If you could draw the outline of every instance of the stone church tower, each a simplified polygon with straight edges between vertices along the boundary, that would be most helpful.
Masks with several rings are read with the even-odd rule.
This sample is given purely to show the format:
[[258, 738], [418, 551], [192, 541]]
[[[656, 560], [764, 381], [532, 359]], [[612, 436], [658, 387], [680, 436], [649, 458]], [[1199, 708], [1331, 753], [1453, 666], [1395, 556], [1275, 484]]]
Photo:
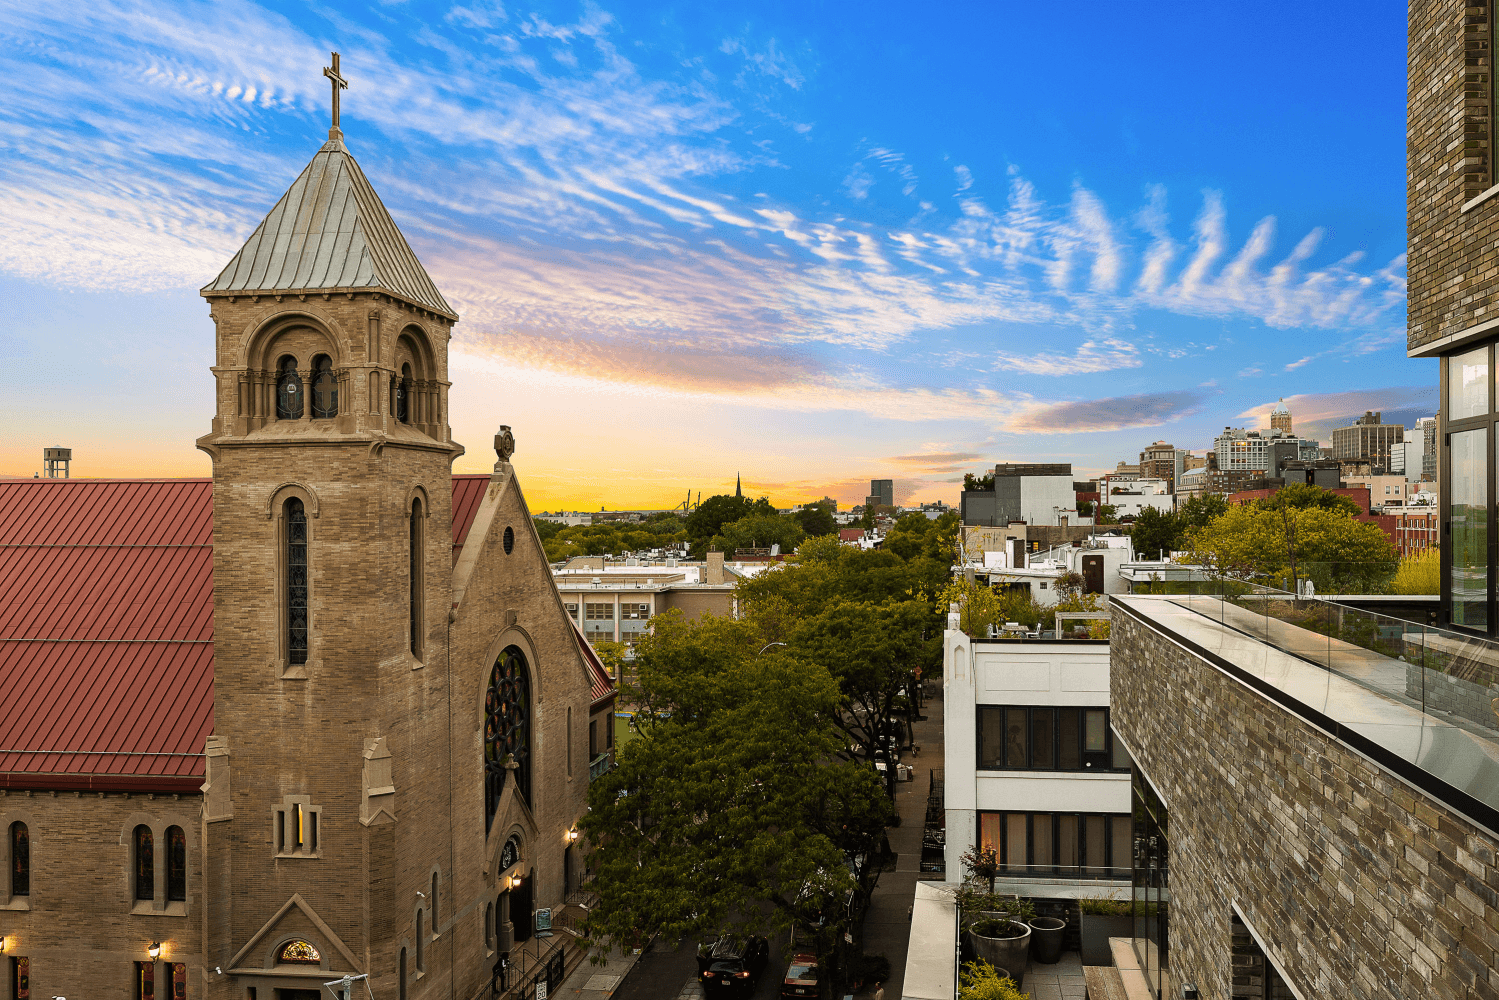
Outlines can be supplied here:
[[245, 1000], [305, 1000], [329, 978], [367, 972], [376, 998], [468, 997], [487, 985], [496, 958], [526, 944], [535, 906], [560, 904], [582, 870], [573, 842], [588, 783], [587, 730], [594, 677], [559, 597], [509, 461], [514, 442], [507, 427], [496, 441], [500, 459], [454, 531], [452, 461], [464, 452], [449, 436], [448, 346], [457, 315], [430, 279], [345, 145], [336, 120], [328, 140], [217, 279], [203, 289], [216, 328], [216, 416], [197, 446], [213, 458], [214, 733], [208, 744], [203, 810], [203, 953], [208, 996]]

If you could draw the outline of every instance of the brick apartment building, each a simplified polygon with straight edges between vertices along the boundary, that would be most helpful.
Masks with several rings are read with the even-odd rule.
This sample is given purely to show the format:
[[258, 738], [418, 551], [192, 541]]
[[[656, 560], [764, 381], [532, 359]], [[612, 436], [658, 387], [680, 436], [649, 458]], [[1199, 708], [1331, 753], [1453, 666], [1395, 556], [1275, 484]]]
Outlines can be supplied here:
[[514, 438], [502, 428], [492, 475], [452, 477], [449, 466], [464, 450], [449, 435], [448, 341], [456, 315], [432, 282], [334, 129], [329, 139], [221, 275], [204, 289], [217, 338], [213, 427], [197, 444], [214, 460], [211, 481], [23, 480], [0, 485], [0, 688], [13, 712], [0, 732], [0, 961], [12, 990], [104, 1000], [309, 998], [336, 976], [364, 973], [381, 1000], [470, 997], [488, 989], [496, 959], [527, 944], [536, 907], [559, 907], [584, 870], [573, 826], [586, 810], [589, 726], [609, 714], [614, 690], [563, 607], [510, 460]]
[[[1212, 595], [1115, 597], [1111, 638], [1111, 724], [1133, 762], [1135, 951], [1152, 997], [1478, 1000], [1499, 994], [1499, 643], [1494, 642], [1496, 405], [1493, 354], [1499, 335], [1499, 132], [1499, 9], [1492, 0], [1415, 0], [1408, 9], [1408, 354], [1442, 359], [1437, 447], [1443, 631], [1325, 601]], [[1391, 515], [1410, 549], [1433, 541], [1432, 517], [1425, 513]]]

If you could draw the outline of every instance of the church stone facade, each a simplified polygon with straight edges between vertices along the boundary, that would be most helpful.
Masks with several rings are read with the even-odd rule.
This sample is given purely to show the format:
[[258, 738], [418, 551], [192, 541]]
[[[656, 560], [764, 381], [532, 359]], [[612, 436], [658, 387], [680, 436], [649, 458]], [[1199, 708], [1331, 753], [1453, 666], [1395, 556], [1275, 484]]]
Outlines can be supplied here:
[[[202, 996], [241, 1000], [309, 1000], [325, 981], [364, 973], [379, 1000], [474, 996], [487, 989], [499, 957], [520, 954], [532, 935], [534, 908], [561, 908], [585, 869], [575, 825], [587, 806], [590, 716], [606, 732], [613, 690], [561, 603], [512, 464], [513, 436], [503, 428], [491, 476], [453, 478], [450, 464], [464, 452], [448, 432], [448, 345], [457, 315], [431, 282], [336, 130], [220, 277], [203, 289], [216, 330], [216, 415], [198, 447], [211, 456], [211, 706], [191, 775], [114, 789], [83, 774], [55, 777], [39, 757], [4, 756], [41, 735], [0, 736], [0, 818], [25, 832], [6, 837], [7, 868], [26, 863], [27, 892], [0, 900], [0, 928], [13, 992], [91, 997]], [[141, 901], [138, 880], [184, 880]], [[109, 734], [77, 735], [110, 761]], [[12, 678], [37, 683], [63, 663]]]

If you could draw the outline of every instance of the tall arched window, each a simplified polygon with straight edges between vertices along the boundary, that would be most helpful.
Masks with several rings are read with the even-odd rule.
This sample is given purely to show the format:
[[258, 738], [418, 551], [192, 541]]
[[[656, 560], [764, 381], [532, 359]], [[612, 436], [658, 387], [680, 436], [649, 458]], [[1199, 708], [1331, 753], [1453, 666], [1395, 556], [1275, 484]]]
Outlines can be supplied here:
[[313, 361], [312, 390], [312, 416], [315, 420], [336, 417], [338, 413], [338, 397], [336, 376], [333, 370], [331, 359], [328, 355], [318, 355]]
[[276, 411], [278, 419], [300, 419], [303, 413], [303, 390], [302, 381], [296, 369], [296, 358], [289, 356], [284, 356], [279, 360], [276, 387]]
[[431, 875], [431, 914], [432, 932], [435, 937], [438, 933], [440, 924], [439, 919], [438, 893], [439, 891], [439, 873], [434, 871]]
[[147, 825], [138, 825], [134, 831], [134, 899], [139, 900], [154, 900], [154, 844], [152, 830]]
[[170, 826], [166, 832], [168, 853], [167, 860], [167, 901], [185, 901], [187, 877], [185, 833], [179, 826]]
[[424, 513], [421, 498], [415, 498], [412, 504], [409, 520], [409, 597], [410, 653], [418, 660], [422, 659], [424, 626], [423, 616], [424, 604], [424, 561], [422, 557], [424, 550]]
[[285, 597], [287, 632], [287, 659], [290, 664], [306, 664], [308, 656], [308, 584], [307, 521], [305, 509], [301, 499], [294, 497], [287, 500], [285, 506], [286, 562]]
[[493, 668], [486, 696], [485, 729], [486, 830], [492, 825], [508, 775], [514, 770], [517, 792], [527, 800], [529, 796], [529, 719], [530, 715], [529, 676], [526, 660], [519, 647], [510, 646], [502, 651]]
[[425, 971], [424, 964], [424, 912], [418, 908], [416, 915], [416, 933], [415, 937], [416, 959], [416, 968], [419, 973]]
[[407, 966], [407, 951], [404, 947], [399, 950], [398, 965], [398, 1000], [407, 1000], [407, 979], [408, 975]]
[[29, 852], [29, 830], [24, 822], [13, 822], [9, 830], [11, 869], [11, 896], [29, 896], [30, 857]]
[[403, 364], [400, 375], [394, 385], [395, 399], [394, 412], [397, 420], [403, 423], [410, 423], [410, 400], [413, 378], [410, 364]]

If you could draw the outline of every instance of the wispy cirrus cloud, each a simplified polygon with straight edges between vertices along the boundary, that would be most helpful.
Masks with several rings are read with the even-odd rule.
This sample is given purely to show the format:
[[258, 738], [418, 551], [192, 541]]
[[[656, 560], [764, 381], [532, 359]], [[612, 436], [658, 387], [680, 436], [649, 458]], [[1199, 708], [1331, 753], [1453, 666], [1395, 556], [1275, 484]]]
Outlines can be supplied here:
[[1020, 371], [1038, 375], [1058, 376], [1100, 372], [1139, 367], [1144, 363], [1139, 351], [1132, 343], [1120, 339], [1106, 338], [1084, 340], [1075, 353], [1069, 355], [1047, 352], [1028, 355], [997, 352], [995, 367], [1002, 370]]
[[[1015, 323], [1074, 331], [1084, 338], [1074, 352], [1001, 339], [988, 353], [998, 369], [1036, 376], [1084, 375], [1140, 367], [1185, 348], [1138, 347], [1126, 337], [1135, 312], [1157, 308], [1185, 316], [1250, 317], [1271, 326], [1349, 331], [1354, 352], [1376, 342], [1351, 330], [1387, 325], [1404, 298], [1403, 257], [1370, 269], [1354, 255], [1318, 264], [1324, 234], [1316, 229], [1277, 253], [1276, 219], [1261, 219], [1242, 246], [1229, 241], [1225, 199], [1205, 191], [1187, 237], [1174, 234], [1165, 187], [1147, 188], [1141, 205], [1112, 204], [1081, 183], [1053, 201], [1014, 164], [997, 179], [958, 164], [949, 200], [928, 202], [901, 226], [872, 210], [885, 175], [910, 199], [921, 184], [913, 153], [866, 141], [843, 187], [867, 218], [829, 210], [815, 191], [802, 200], [729, 194], [729, 181], [780, 171], [784, 154], [753, 132], [783, 123], [705, 70], [652, 76], [628, 57], [631, 41], [608, 11], [591, 5], [566, 23], [479, 1], [454, 6], [441, 22], [301, 22], [243, 0], [188, 6], [157, 0], [104, 0], [84, 7], [8, 6], [13, 43], [0, 51], [0, 229], [0, 271], [64, 288], [147, 290], [197, 287], [215, 274], [311, 155], [326, 120], [323, 33], [338, 34], [352, 88], [344, 98], [349, 143], [438, 281], [465, 317], [457, 333], [466, 350], [503, 352], [513, 361], [588, 378], [625, 370], [633, 356], [646, 383], [687, 393], [736, 393], [731, 374], [816, 409], [849, 405], [859, 389], [932, 408], [897, 416], [925, 421], [933, 413], [1025, 422], [1045, 404], [971, 380], [943, 392], [875, 373], [875, 359], [944, 331]], [[767, 38], [731, 37], [717, 46], [734, 72], [795, 94], [813, 84], [815, 60]], [[1054, 403], [1073, 431], [1191, 412], [1185, 400], [1165, 393], [1090, 410]], [[817, 351], [869, 352], [831, 366]], [[807, 386], [832, 387], [821, 402]]]

